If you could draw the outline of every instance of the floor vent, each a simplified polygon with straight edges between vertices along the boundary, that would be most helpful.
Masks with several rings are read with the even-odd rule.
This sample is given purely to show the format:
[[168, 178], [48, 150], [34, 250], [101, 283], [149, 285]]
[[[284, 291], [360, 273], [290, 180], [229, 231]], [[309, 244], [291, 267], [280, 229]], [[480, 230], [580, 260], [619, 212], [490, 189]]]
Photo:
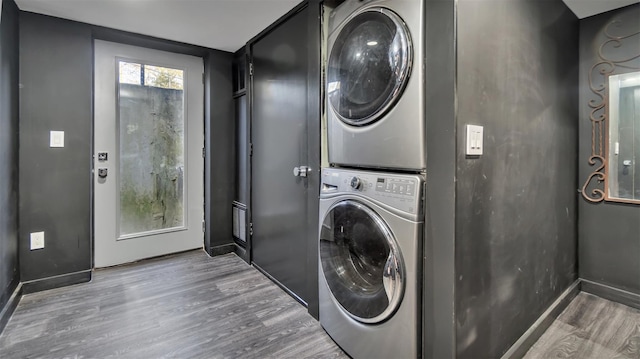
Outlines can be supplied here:
[[238, 240], [246, 243], [246, 205], [239, 202], [233, 201], [233, 236]]

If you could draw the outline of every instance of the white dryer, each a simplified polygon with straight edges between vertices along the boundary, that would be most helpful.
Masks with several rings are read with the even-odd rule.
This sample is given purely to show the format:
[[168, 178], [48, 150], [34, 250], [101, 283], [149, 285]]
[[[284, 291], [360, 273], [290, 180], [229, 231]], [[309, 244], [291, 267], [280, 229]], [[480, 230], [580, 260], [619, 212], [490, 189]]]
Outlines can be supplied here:
[[329, 22], [328, 49], [329, 53], [326, 78], [326, 95], [329, 162], [336, 165], [407, 170], [422, 170], [426, 168], [426, 156], [424, 102], [424, 88], [425, 84], [423, 71], [424, 53], [424, 0], [347, 0], [331, 12]]
[[420, 287], [423, 228], [423, 205], [424, 181], [421, 176], [327, 168], [323, 169], [320, 202], [319, 259], [319, 306], [320, 323], [336, 343], [353, 358], [415, 358], [419, 356], [421, 344], [421, 298]]

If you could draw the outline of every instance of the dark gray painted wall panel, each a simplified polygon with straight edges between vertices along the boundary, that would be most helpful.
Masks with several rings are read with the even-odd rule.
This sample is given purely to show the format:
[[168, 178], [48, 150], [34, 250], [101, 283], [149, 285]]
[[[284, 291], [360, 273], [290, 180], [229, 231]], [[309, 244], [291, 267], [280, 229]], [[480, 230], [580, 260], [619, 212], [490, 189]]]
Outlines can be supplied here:
[[[608, 202], [593, 204], [579, 197], [579, 247], [580, 277], [595, 282], [631, 292], [640, 295], [640, 206]], [[606, 25], [615, 20], [622, 20], [617, 26], [610, 29], [614, 35], [625, 35], [640, 32], [640, 3], [621, 9], [580, 20], [580, 72], [579, 139], [580, 143], [579, 160], [579, 183], [580, 187], [594, 169], [587, 163], [591, 152], [591, 123], [589, 119], [590, 109], [588, 101], [597, 99], [596, 95], [590, 91], [588, 78], [591, 67], [600, 61], [597, 51], [606, 38], [603, 32]], [[605, 49], [605, 56], [612, 56], [618, 59], [627, 58], [640, 54], [640, 40], [637, 35], [624, 42], [614, 53], [611, 48]], [[631, 72], [630, 69], [618, 68], [615, 73]], [[640, 60], [636, 60], [635, 66], [640, 66]]]
[[[90, 27], [78, 23], [22, 12], [20, 16], [20, 84], [20, 252], [21, 280], [25, 281], [91, 269], [91, 241], [90, 224], [91, 202], [92, 76], [93, 60]], [[29, 250], [29, 232], [45, 231], [45, 248], [33, 251]], [[65, 148], [49, 148], [49, 130], [65, 131]]]
[[425, 256], [423, 298], [424, 302], [423, 313], [424, 320], [423, 333], [424, 358], [453, 358], [455, 354], [454, 301], [455, 183], [456, 159], [455, 94], [456, 51], [455, 46], [455, 0], [429, 0], [425, 2], [426, 20], [426, 77], [427, 81], [426, 92], [427, 165], [426, 194], [426, 218], [424, 252]]
[[248, 204], [249, 193], [248, 180], [248, 162], [249, 158], [248, 145], [248, 135], [247, 96], [248, 95], [244, 94], [235, 98], [234, 97], [236, 129], [236, 192], [235, 198], [239, 203]]
[[[91, 235], [90, 219], [92, 135], [93, 37], [104, 40], [199, 56], [205, 58], [205, 126], [208, 160], [204, 167], [212, 181], [205, 183], [207, 230], [205, 246], [211, 254], [211, 248], [232, 243], [231, 210], [233, 191], [233, 153], [228, 149], [233, 147], [233, 103], [231, 97], [231, 53], [188, 45], [76, 22], [23, 12], [20, 16], [20, 48], [21, 82], [24, 87], [21, 91], [20, 152], [21, 197], [20, 202], [20, 268], [23, 282], [84, 270], [91, 268]], [[50, 149], [48, 145], [48, 130], [65, 130], [66, 148]], [[29, 232], [45, 230], [45, 249], [29, 251]]]
[[18, 105], [18, 10], [13, 0], [3, 0], [2, 11], [0, 18], [0, 313], [19, 282], [18, 249]]
[[234, 199], [235, 177], [235, 138], [234, 105], [232, 94], [232, 67], [233, 53], [210, 50], [205, 65], [206, 69], [205, 96], [205, 127], [207, 147], [207, 159], [205, 163], [205, 171], [210, 179], [205, 185], [205, 191], [207, 204], [205, 214], [207, 225], [205, 244], [211, 254], [214, 247], [222, 247], [233, 244], [232, 211], [232, 203]]
[[[577, 155], [577, 106], [578, 20], [561, 1], [496, 0], [492, 1], [458, 1], [458, 81], [456, 224], [456, 306], [457, 353], [459, 358], [500, 357], [577, 278], [577, 205], [576, 201]], [[474, 158], [465, 156], [465, 124], [484, 125], [484, 155]]]

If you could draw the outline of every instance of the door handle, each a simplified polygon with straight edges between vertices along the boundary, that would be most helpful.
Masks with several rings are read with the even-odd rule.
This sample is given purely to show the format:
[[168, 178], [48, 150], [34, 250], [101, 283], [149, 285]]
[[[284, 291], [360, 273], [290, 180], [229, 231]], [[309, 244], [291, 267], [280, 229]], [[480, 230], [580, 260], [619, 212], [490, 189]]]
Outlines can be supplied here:
[[402, 291], [403, 274], [397, 259], [393, 252], [390, 252], [383, 270], [383, 279], [382, 277], [384, 291], [387, 296], [390, 306], [395, 306], [400, 299], [400, 295]]
[[299, 177], [307, 177], [309, 172], [312, 170], [307, 166], [300, 166], [298, 167], [294, 167], [293, 172], [294, 176]]
[[106, 168], [99, 168], [98, 171], [98, 177], [101, 178], [106, 178], [108, 174], [108, 169]]

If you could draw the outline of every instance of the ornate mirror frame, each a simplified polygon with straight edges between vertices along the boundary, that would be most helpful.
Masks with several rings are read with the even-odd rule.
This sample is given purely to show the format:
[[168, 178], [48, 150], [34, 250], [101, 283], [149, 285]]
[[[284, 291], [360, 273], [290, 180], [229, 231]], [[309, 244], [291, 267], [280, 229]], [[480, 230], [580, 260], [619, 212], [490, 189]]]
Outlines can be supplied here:
[[606, 200], [607, 201], [640, 204], [640, 200], [633, 200], [609, 196], [608, 177], [607, 167], [608, 161], [607, 155], [609, 139], [608, 119], [609, 113], [609, 76], [633, 71], [640, 70], [640, 53], [634, 53], [631, 57], [621, 58], [615, 58], [615, 54], [604, 53], [606, 49], [619, 49], [629, 42], [631, 46], [638, 44], [640, 32], [616, 36], [611, 33], [611, 28], [622, 23], [622, 20], [614, 20], [607, 25], [603, 32], [606, 38], [597, 50], [600, 61], [592, 66], [589, 73], [589, 84], [591, 92], [597, 96], [588, 102], [590, 109], [590, 119], [592, 127], [591, 135], [591, 155], [588, 162], [591, 167], [595, 167], [593, 171], [586, 179], [581, 192], [584, 198], [589, 202], [596, 203]]

